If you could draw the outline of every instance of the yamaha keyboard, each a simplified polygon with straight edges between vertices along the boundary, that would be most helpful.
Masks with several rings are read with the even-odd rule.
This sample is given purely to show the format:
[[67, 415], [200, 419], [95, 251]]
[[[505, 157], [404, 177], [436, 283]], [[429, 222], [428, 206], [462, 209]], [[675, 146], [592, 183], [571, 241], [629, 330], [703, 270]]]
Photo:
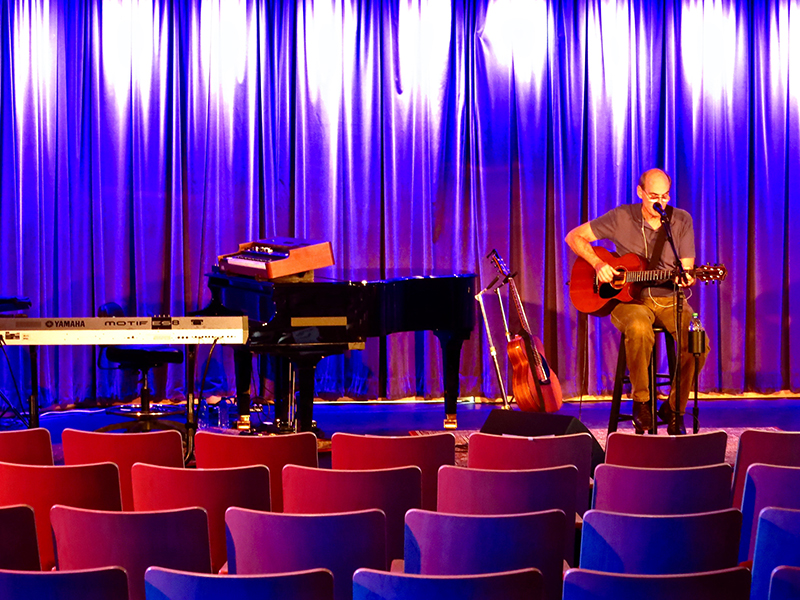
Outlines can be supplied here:
[[152, 317], [113, 317], [63, 318], [12, 318], [0, 320], [0, 342], [10, 346], [51, 345], [158, 345], [181, 344], [244, 344], [248, 338], [248, 319], [241, 316], [185, 317], [156, 316]]

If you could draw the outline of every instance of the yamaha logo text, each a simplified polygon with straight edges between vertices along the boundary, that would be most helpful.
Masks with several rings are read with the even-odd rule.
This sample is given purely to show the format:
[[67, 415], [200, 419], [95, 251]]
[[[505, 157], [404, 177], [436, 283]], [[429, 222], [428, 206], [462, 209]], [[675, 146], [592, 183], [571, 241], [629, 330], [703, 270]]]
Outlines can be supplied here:
[[78, 319], [68, 319], [64, 320], [47, 320], [44, 325], [48, 328], [85, 328], [86, 326], [84, 320]]

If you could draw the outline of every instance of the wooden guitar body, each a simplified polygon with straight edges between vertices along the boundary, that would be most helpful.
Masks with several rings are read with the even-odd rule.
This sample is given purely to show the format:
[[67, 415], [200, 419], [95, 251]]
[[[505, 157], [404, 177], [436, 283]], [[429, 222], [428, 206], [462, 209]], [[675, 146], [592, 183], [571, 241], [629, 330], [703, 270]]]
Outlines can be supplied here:
[[[623, 276], [616, 282], [596, 284], [596, 270], [586, 261], [579, 258], [573, 266], [570, 281], [570, 300], [578, 311], [591, 314], [595, 316], [605, 316], [609, 314], [619, 301], [625, 303], [638, 299], [641, 286], [633, 283], [627, 283]], [[609, 265], [623, 273], [629, 271], [633, 272], [642, 271], [647, 267], [646, 261], [641, 257], [631, 253], [620, 257], [601, 247], [594, 247], [595, 254]]]
[[556, 412], [562, 407], [562, 393], [560, 383], [554, 371], [550, 370], [544, 357], [542, 342], [534, 336], [531, 344], [540, 355], [543, 365], [550, 375], [547, 382], [540, 382], [538, 387], [534, 378], [533, 367], [528, 355], [528, 345], [522, 336], [515, 336], [508, 342], [508, 354], [512, 369], [512, 388], [514, 398], [520, 410], [534, 412]]

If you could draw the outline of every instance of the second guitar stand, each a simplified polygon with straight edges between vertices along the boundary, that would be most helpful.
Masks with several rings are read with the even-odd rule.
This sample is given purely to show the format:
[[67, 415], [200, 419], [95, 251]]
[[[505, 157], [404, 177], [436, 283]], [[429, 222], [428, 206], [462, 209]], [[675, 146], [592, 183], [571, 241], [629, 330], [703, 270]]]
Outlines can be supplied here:
[[503, 281], [498, 285], [492, 289], [498, 279], [495, 279], [489, 286], [476, 294], [475, 297], [479, 304], [481, 311], [490, 351], [498, 382], [503, 400], [503, 410], [511, 410], [509, 399], [503, 379], [502, 373], [487, 316], [482, 294], [492, 291], [496, 293], [502, 316], [507, 340], [510, 340], [510, 335], [508, 323], [500, 294], [500, 289], [507, 283]]

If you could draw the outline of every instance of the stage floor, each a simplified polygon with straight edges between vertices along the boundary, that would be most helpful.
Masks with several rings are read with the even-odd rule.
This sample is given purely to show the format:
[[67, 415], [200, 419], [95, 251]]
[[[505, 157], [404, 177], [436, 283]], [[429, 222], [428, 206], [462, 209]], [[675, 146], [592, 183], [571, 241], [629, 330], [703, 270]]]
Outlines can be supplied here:
[[[365, 401], [330, 402], [322, 401], [314, 405], [314, 419], [327, 438], [335, 432], [364, 433], [387, 435], [407, 435], [410, 431], [429, 430], [443, 430], [444, 406], [442, 401]], [[770, 398], [759, 399], [737, 399], [703, 400], [699, 401], [699, 421], [701, 431], [719, 428], [774, 427], [787, 431], [800, 431], [800, 398]], [[42, 426], [50, 430], [53, 443], [60, 443], [61, 431], [67, 427], [88, 430], [93, 430], [120, 418], [109, 417], [102, 409], [76, 410], [43, 413], [40, 420]], [[565, 402], [559, 413], [576, 417], [590, 429], [606, 429], [611, 402]], [[492, 409], [502, 407], [498, 404], [461, 401], [458, 405], [458, 430], [479, 430]], [[19, 424], [3, 420], [4, 428], [20, 428]], [[621, 423], [618, 430], [632, 430], [630, 423]], [[629, 411], [630, 402], [623, 402], [623, 412]], [[690, 419], [687, 414], [686, 425], [690, 429]]]

